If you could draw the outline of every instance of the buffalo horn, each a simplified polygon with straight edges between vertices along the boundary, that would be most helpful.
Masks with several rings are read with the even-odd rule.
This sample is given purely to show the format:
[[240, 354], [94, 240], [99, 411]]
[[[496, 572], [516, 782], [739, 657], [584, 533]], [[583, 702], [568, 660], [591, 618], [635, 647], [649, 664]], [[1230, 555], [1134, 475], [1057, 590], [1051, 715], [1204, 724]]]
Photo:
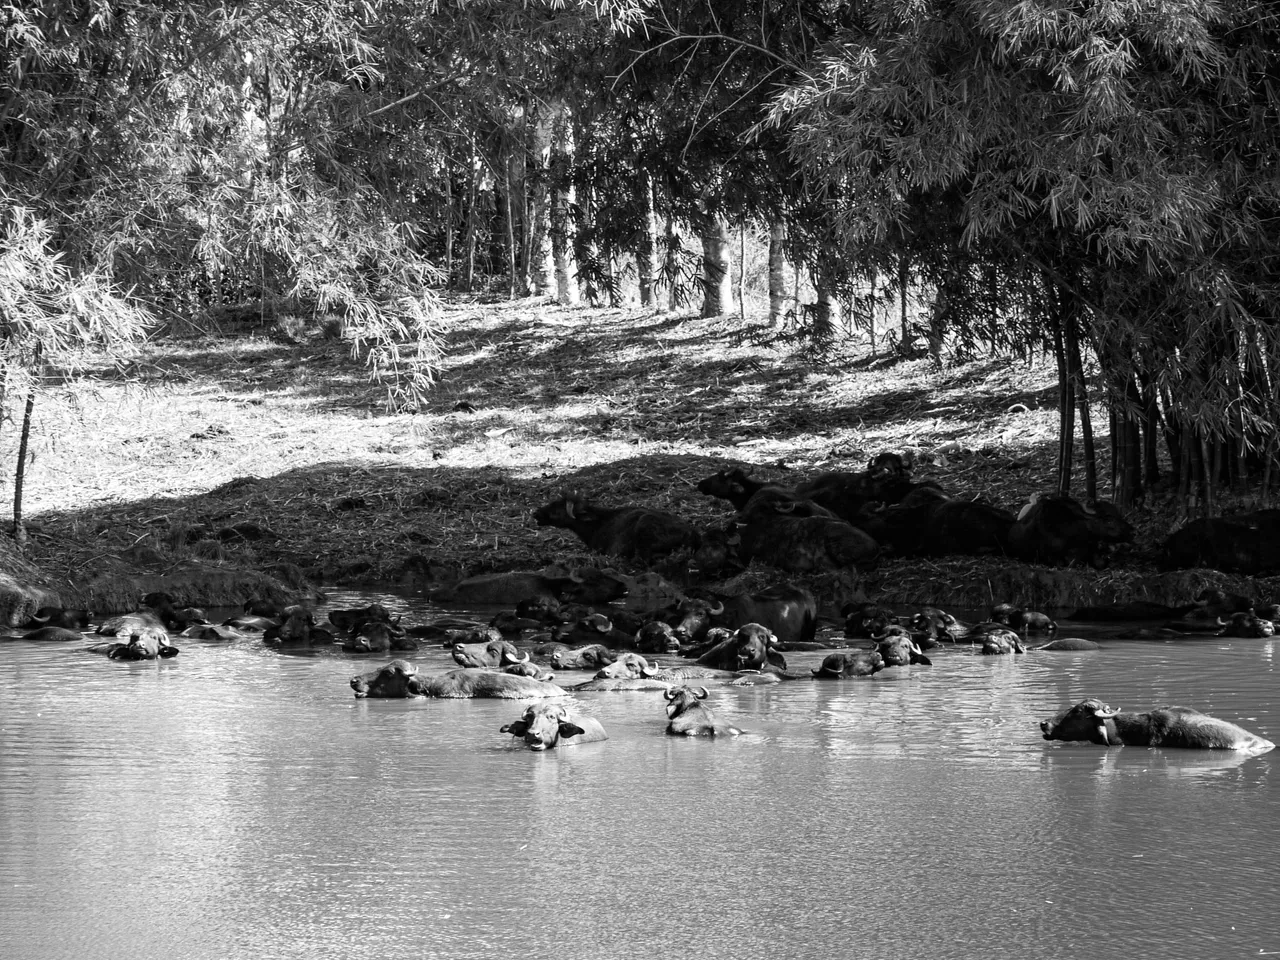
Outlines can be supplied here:
[[675, 699], [673, 692], [669, 689], [663, 691], [663, 698], [669, 702]]
[[1094, 709], [1094, 716], [1100, 720], [1104, 720], [1114, 718], [1117, 714], [1121, 712], [1120, 708], [1113, 709], [1102, 707]]
[[699, 686], [695, 692], [696, 699], [703, 700], [709, 697], [709, 692], [707, 688], [703, 686]]
[[718, 616], [723, 614], [725, 608], [723, 602], [717, 601], [715, 608], [708, 608], [708, 615], [713, 616]]

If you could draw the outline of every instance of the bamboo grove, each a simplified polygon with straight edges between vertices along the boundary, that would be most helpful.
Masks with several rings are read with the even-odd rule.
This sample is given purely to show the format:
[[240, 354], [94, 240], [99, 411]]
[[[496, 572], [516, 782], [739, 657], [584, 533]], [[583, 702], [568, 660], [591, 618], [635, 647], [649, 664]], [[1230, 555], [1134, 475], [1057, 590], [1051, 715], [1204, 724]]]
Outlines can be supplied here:
[[[645, 306], [676, 307], [697, 297], [706, 316], [729, 311], [732, 238], [744, 223], [768, 236], [770, 313], [776, 323], [789, 300], [785, 263], [804, 268], [818, 294], [809, 333], [830, 335], [831, 312], [926, 292], [925, 336], [940, 363], [948, 351], [1050, 352], [1058, 363], [1061, 404], [1060, 486], [1069, 488], [1078, 415], [1087, 493], [1131, 502], [1156, 485], [1172, 486], [1184, 511], [1211, 513], [1226, 492], [1271, 487], [1280, 455], [1280, 336], [1276, 324], [1280, 34], [1275, 3], [1125, 0], [861, 0], [667, 0], [581, 3], [515, 0], [242, 0], [235, 2], [52, 0], [39, 6], [3, 5], [5, 74], [0, 96], [0, 189], [6, 202], [0, 286], [8, 398], [24, 396], [21, 379], [73, 342], [108, 342], [115, 351], [147, 330], [177, 330], [239, 303], [336, 315], [396, 407], [413, 407], [427, 392], [439, 347], [436, 292], [449, 287], [607, 301], [633, 281]], [[21, 296], [29, 272], [59, 278], [57, 296]], [[1100, 431], [1110, 436], [1110, 457], [1093, 449]]]

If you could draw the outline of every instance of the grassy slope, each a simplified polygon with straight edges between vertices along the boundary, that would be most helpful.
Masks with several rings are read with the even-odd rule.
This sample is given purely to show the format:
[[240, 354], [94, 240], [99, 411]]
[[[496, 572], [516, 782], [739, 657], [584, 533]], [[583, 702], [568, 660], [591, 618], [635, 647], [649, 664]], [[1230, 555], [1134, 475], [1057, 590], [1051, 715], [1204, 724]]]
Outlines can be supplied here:
[[[57, 578], [75, 583], [104, 570], [165, 570], [190, 556], [234, 567], [294, 562], [320, 583], [353, 583], [456, 573], [605, 560], [587, 554], [573, 536], [534, 527], [529, 513], [563, 488], [576, 488], [607, 503], [639, 502], [707, 523], [726, 520], [726, 509], [693, 490], [698, 479], [727, 462], [747, 464], [759, 475], [790, 482], [819, 469], [858, 470], [880, 450], [908, 451], [916, 457], [915, 476], [1013, 508], [1053, 482], [1057, 422], [1054, 368], [992, 357], [934, 372], [927, 359], [897, 360], [834, 352], [823, 355], [732, 317], [707, 320], [615, 310], [565, 309], [539, 300], [511, 304], [456, 303], [447, 312], [447, 362], [427, 409], [418, 415], [386, 415], [378, 391], [340, 342], [315, 338], [298, 344], [261, 335], [153, 344], [123, 374], [101, 364], [84, 380], [49, 386], [41, 395], [26, 497], [27, 515], [38, 527], [29, 555]], [[1113, 570], [1060, 572], [977, 558], [889, 561], [865, 578], [819, 577], [813, 585], [829, 600], [862, 593], [891, 600], [978, 604], [1011, 598], [1044, 606], [1132, 596], [1171, 600], [1208, 583], [1241, 585], [1241, 580], [1210, 573], [1154, 576], [1149, 551], [1169, 520], [1154, 511], [1134, 514], [1143, 542]], [[190, 528], [215, 530], [237, 522], [256, 522], [280, 538], [236, 543], [191, 538]], [[776, 571], [756, 570], [744, 582], [776, 580]], [[3, 437], [12, 464], [13, 430]], [[1262, 593], [1274, 584], [1242, 584]]]

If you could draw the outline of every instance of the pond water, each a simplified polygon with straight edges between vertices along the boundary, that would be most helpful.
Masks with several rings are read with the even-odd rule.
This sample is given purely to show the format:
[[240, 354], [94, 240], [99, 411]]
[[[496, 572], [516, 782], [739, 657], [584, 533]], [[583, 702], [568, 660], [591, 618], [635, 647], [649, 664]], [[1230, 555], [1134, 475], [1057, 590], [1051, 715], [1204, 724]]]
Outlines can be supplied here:
[[[0, 656], [0, 957], [22, 960], [142, 958], [640, 958], [687, 955], [733, 958], [910, 958], [1251, 957], [1279, 953], [1280, 757], [1045, 743], [1037, 721], [1088, 695], [1128, 709], [1184, 703], [1280, 740], [1275, 640], [1111, 641], [1099, 653], [983, 658], [964, 648], [935, 652], [933, 667], [896, 668], [871, 679], [712, 689], [712, 703], [744, 736], [713, 741], [666, 737], [664, 703], [656, 692], [578, 694], [611, 735], [609, 741], [535, 755], [498, 731], [524, 709], [516, 701], [355, 701], [346, 680], [389, 658], [281, 655], [255, 642], [220, 645], [185, 642], [178, 658], [152, 663], [116, 663], [65, 644], [3, 643]], [[338, 607], [379, 599], [417, 623], [431, 615], [425, 606], [393, 597], [335, 594]], [[432, 648], [412, 657], [427, 674], [450, 668], [448, 651]], [[793, 669], [817, 665], [822, 653], [788, 654]]]

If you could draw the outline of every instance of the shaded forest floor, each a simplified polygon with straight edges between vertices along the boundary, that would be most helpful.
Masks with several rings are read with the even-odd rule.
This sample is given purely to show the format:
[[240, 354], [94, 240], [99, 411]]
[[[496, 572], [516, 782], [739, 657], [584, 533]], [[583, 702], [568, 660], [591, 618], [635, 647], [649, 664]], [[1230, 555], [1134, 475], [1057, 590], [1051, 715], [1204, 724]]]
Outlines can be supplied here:
[[[122, 368], [97, 361], [82, 378], [44, 385], [38, 400], [24, 505], [33, 529], [28, 556], [59, 582], [74, 584], [110, 571], [161, 574], [188, 561], [253, 570], [293, 564], [315, 583], [348, 586], [395, 583], [417, 590], [433, 580], [494, 570], [537, 569], [549, 564], [631, 567], [590, 553], [568, 532], [536, 528], [531, 512], [569, 488], [609, 504], [637, 503], [674, 512], [702, 526], [729, 519], [725, 505], [696, 493], [698, 479], [734, 463], [766, 478], [791, 484], [819, 470], [859, 470], [880, 450], [902, 451], [913, 460], [915, 478], [936, 480], [955, 495], [980, 496], [1014, 511], [1035, 491], [1053, 487], [1057, 446], [1056, 377], [1052, 364], [992, 356], [935, 370], [928, 358], [871, 356], [865, 344], [822, 351], [749, 321], [560, 306], [531, 299], [512, 304], [453, 301], [445, 310], [445, 364], [426, 408], [418, 414], [385, 414], [381, 394], [341, 340], [276, 336], [271, 330], [155, 342]], [[1178, 600], [1210, 583], [1274, 595], [1275, 581], [1254, 583], [1210, 571], [1157, 575], [1152, 551], [1174, 521], [1166, 504], [1152, 503], [1130, 512], [1140, 537], [1108, 570], [1050, 570], [996, 558], [890, 559], [868, 574], [810, 578], [821, 597], [836, 602], [853, 596], [973, 606], [1006, 599], [1048, 607], [1131, 598]], [[762, 568], [740, 576], [730, 589], [783, 578]], [[7, 464], [14, 464], [16, 431], [9, 425], [2, 440]], [[661, 571], [679, 582], [689, 571]]]

